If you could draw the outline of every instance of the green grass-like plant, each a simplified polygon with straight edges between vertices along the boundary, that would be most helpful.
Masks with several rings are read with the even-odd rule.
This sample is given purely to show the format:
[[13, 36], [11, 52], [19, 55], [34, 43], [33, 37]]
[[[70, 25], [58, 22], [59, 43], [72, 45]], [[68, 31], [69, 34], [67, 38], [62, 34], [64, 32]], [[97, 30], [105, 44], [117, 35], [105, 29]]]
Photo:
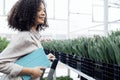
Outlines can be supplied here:
[[9, 41], [4, 37], [0, 37], [0, 52], [2, 52], [6, 47], [9, 43]]
[[115, 64], [120, 65], [120, 31], [116, 31], [118, 32], [113, 32], [107, 36], [98, 36], [98, 35], [93, 37], [87, 38], [88, 37], [83, 37], [75, 39], [61, 40], [55, 40], [43, 43], [43, 46], [45, 49], [57, 51], [62, 53], [63, 51], [63, 53], [75, 55], [81, 57], [88, 58], [92, 60], [94, 60], [100, 62]]

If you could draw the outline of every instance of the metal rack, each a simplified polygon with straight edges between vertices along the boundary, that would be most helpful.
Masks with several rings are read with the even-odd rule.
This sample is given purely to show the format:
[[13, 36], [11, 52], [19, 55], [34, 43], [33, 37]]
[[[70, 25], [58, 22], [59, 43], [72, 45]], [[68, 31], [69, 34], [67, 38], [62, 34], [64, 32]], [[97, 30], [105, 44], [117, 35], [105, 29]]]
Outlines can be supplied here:
[[81, 76], [87, 79], [88, 80], [97, 80], [87, 75], [82, 72], [75, 69], [59, 61], [59, 63], [66, 67], [67, 68], [68, 68], [68, 76], [70, 73], [69, 74], [70, 71], [69, 70], [71, 70], [77, 73]]

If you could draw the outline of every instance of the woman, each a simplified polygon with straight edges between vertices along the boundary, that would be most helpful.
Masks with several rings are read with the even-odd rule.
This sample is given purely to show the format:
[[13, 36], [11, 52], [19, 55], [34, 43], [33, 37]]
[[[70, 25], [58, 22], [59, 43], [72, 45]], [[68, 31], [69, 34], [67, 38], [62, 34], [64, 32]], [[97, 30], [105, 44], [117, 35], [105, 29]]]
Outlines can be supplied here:
[[[40, 67], [30, 68], [20, 66], [20, 65], [14, 63], [17, 59], [24, 55], [28, 54], [33, 51], [37, 49], [42, 47], [40, 41], [41, 36], [40, 36], [39, 32], [47, 27], [48, 27], [47, 22], [47, 14], [45, 9], [45, 5], [43, 0], [20, 0], [16, 2], [16, 3], [11, 10], [9, 15], [8, 18], [8, 23], [9, 27], [19, 31], [19, 33], [12, 39], [10, 43], [7, 47], [0, 55], [0, 72], [4, 73], [4, 74], [0, 80], [22, 80], [20, 76], [21, 75], [25, 75], [23, 74], [30, 75], [32, 78], [32, 80], [40, 80], [40, 78], [39, 78], [42, 74], [41, 68], [42, 69], [44, 68]], [[48, 54], [48, 58], [50, 59], [54, 57], [52, 54]]]

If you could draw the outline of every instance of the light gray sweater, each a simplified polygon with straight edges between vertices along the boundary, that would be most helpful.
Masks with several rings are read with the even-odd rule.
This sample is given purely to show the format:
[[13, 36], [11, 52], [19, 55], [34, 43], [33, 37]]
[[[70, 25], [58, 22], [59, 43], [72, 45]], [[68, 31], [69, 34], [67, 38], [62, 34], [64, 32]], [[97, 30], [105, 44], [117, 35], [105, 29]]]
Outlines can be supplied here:
[[[20, 32], [15, 36], [14, 37], [9, 44], [5, 50], [1, 53], [0, 54], [0, 72], [4, 73], [4, 74], [0, 80], [22, 80], [20, 76], [17, 75], [21, 72], [21, 71], [23, 67], [14, 63], [17, 59], [26, 54], [28, 54], [36, 49], [40, 48], [42, 47], [40, 41], [40, 34], [32, 31], [23, 31], [25, 32]], [[36, 80], [40, 80], [38, 77], [37, 79], [33, 79]]]

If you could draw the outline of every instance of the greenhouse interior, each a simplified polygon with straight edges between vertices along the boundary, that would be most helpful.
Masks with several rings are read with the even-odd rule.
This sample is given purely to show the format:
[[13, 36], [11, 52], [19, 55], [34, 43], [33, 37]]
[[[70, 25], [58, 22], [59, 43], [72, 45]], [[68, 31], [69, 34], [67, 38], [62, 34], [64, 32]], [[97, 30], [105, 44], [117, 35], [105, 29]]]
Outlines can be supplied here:
[[[49, 26], [49, 27], [39, 31], [40, 36], [39, 39], [40, 45], [42, 45], [42, 50], [44, 50], [45, 54], [48, 55], [51, 53], [54, 57], [54, 58], [50, 63], [51, 65], [43, 71], [42, 79], [39, 80], [120, 80], [120, 26], [120, 0], [43, 0], [44, 2], [44, 6], [46, 9], [47, 17], [47, 22]], [[23, 3], [28, 1], [29, 3], [29, 0], [4, 0], [0, 0], [0, 54], [1, 52], [0, 59], [0, 80], [31, 80], [29, 79], [13, 79], [1, 78], [5, 75], [10, 76], [12, 73], [7, 70], [8, 66], [11, 70], [12, 70], [10, 66], [9, 66], [5, 64], [15, 63], [12, 65], [15, 65], [18, 58], [26, 56], [29, 53], [25, 53], [18, 56], [12, 56], [11, 54], [15, 55], [14, 54], [17, 52], [9, 52], [8, 50], [7, 52], [8, 47], [10, 51], [15, 47], [16, 47], [17, 42], [17, 40], [15, 45], [13, 42], [14, 36], [18, 35], [19, 34], [19, 30], [15, 30], [18, 28], [13, 27], [11, 28], [8, 26], [14, 26], [9, 23], [8, 24], [8, 19], [10, 11], [14, 4], [17, 2], [23, 1]], [[30, 40], [25, 42], [24, 46], [27, 48], [27, 44], [28, 42], [28, 45]], [[30, 0], [32, 6], [32, 2], [39, 1], [39, 2], [42, 0]], [[22, 50], [21, 48], [15, 48], [14, 51], [18, 51]], [[37, 44], [37, 42], [33, 42], [30, 44]], [[18, 44], [21, 40], [23, 39], [18, 39]], [[3, 67], [2, 65], [7, 68], [2, 70]], [[15, 78], [17, 76], [11, 75]], [[15, 60], [11, 60], [12, 57]], [[7, 57], [4, 55], [8, 54]], [[16, 74], [18, 77], [21, 76]], [[13, 16], [17, 14], [13, 14], [12, 16]], [[27, 40], [27, 36], [26, 34], [26, 38]], [[33, 49], [35, 50], [34, 46], [33, 48]], [[53, 67], [52, 65], [55, 63]], [[25, 7], [23, 10], [26, 9]], [[56, 59], [57, 61], [55, 64]], [[24, 37], [25, 39], [25, 34]]]

